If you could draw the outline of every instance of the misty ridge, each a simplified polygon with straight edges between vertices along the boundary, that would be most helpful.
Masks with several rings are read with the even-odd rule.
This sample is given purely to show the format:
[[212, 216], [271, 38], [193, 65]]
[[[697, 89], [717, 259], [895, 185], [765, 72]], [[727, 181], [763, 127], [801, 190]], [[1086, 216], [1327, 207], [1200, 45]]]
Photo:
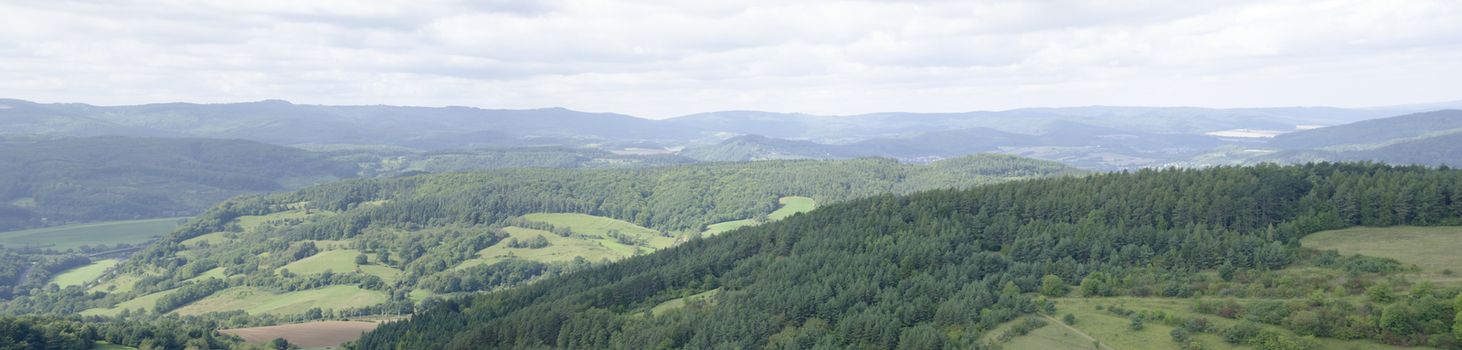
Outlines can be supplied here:
[[[1368, 108], [1296, 107], [1225, 109], [1178, 107], [1100, 107], [1032, 108], [993, 112], [937, 113], [880, 113], [845, 116], [828, 116], [750, 111], [709, 112], [656, 120], [611, 113], [588, 113], [559, 108], [513, 110], [449, 107], [345, 106], [299, 105], [279, 100], [225, 104], [193, 104], [181, 103], [102, 107], [83, 104], [44, 104], [5, 99], [3, 134], [15, 142], [31, 137], [83, 137], [87, 136], [178, 137], [240, 139], [313, 150], [355, 150], [385, 147], [401, 152], [548, 147], [602, 150], [622, 154], [678, 155], [700, 161], [742, 161], [766, 159], [843, 159], [861, 157], [887, 157], [914, 163], [978, 153], [1003, 153], [1064, 162], [1092, 169], [1117, 169], [1177, 165], [1182, 166], [1330, 160], [1386, 160], [1405, 144], [1449, 134], [1459, 123], [1447, 108], [1462, 107], [1462, 102]], [[1292, 141], [1333, 135], [1354, 135], [1328, 144]], [[1416, 160], [1403, 162], [1440, 165], [1451, 160]], [[1344, 125], [1374, 119], [1371, 123], [1355, 125], [1349, 133]], [[1361, 128], [1389, 130], [1385, 133], [1360, 132]]]

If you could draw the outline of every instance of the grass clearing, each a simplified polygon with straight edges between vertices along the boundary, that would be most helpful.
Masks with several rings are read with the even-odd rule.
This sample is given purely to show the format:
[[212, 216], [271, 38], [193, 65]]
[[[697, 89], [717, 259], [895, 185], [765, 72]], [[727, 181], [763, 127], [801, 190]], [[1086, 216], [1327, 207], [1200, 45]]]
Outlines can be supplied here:
[[[768, 215], [768, 219], [772, 221], [780, 220], [795, 214], [810, 211], [816, 208], [816, 202], [812, 199], [807, 197], [793, 196], [779, 198], [780, 207], [775, 211]], [[708, 225], [702, 234], [705, 236], [712, 236], [743, 227], [759, 225], [761, 223], [754, 219], [743, 219], [724, 222]]]
[[381, 265], [376, 261], [377, 257], [368, 257], [369, 263], [365, 265], [356, 265], [355, 258], [362, 253], [356, 250], [346, 249], [324, 251], [281, 267], [281, 270], [286, 269], [295, 274], [302, 275], [318, 274], [328, 271], [335, 273], [354, 273], [357, 268], [363, 273], [377, 276], [388, 282], [393, 282], [400, 277], [401, 271], [392, 267]]
[[605, 217], [573, 213], [536, 213], [522, 216], [526, 220], [545, 223], [558, 227], [567, 227], [576, 234], [600, 236], [612, 242], [614, 240], [606, 235], [612, 230], [646, 241], [647, 248], [660, 249], [672, 246], [676, 243], [673, 238], [661, 236], [660, 232], [655, 230], [624, 221]]
[[101, 316], [115, 316], [123, 310], [131, 310], [135, 312], [139, 309], [145, 310], [151, 314], [158, 300], [174, 290], [167, 290], [138, 297], [118, 304], [111, 308], [100, 308], [88, 309], [79, 313], [83, 316], [90, 316], [94, 315]]
[[1462, 227], [1406, 227], [1360, 227], [1314, 233], [1303, 238], [1300, 243], [1305, 247], [1323, 250], [1336, 250], [1343, 254], [1358, 254], [1377, 257], [1391, 258], [1406, 264], [1413, 264], [1421, 268], [1418, 278], [1445, 283], [1462, 283], [1462, 254], [1456, 253], [1462, 250]]
[[215, 232], [213, 233], [206, 234], [185, 240], [181, 242], [181, 245], [192, 248], [198, 246], [202, 243], [206, 243], [211, 246], [215, 246], [228, 243], [234, 240], [229, 238], [225, 232]]
[[235, 221], [243, 228], [244, 232], [257, 232], [261, 226], [269, 222], [293, 219], [305, 219], [319, 215], [329, 215], [334, 213], [329, 211], [315, 210], [304, 210], [296, 209], [278, 212], [260, 216], [240, 216]]
[[774, 221], [784, 219], [798, 213], [808, 212], [816, 208], [816, 202], [812, 198], [797, 196], [787, 196], [779, 199], [779, 203], [783, 206], [769, 214], [769, 218]]
[[375, 305], [385, 302], [387, 298], [386, 294], [376, 291], [366, 290], [353, 286], [336, 285], [322, 288], [291, 292], [279, 294], [258, 288], [248, 287], [237, 287], [226, 289], [206, 298], [179, 308], [172, 312], [181, 315], [197, 315], [212, 312], [242, 310], [250, 314], [272, 314], [287, 315], [298, 314], [315, 307], [323, 309], [340, 309]]
[[[1117, 306], [1136, 311], [1159, 311], [1172, 315], [1187, 317], [1204, 317], [1217, 329], [1227, 328], [1239, 322], [1212, 315], [1197, 314], [1189, 311], [1193, 301], [1188, 299], [1116, 297], [1112, 298], [1061, 298], [1053, 299], [1057, 304], [1057, 315], [1073, 314], [1078, 321], [1072, 326], [1088, 334], [1114, 349], [1125, 350], [1172, 349], [1177, 347], [1170, 334], [1174, 327], [1168, 326], [1159, 321], [1149, 320], [1142, 331], [1134, 331], [1129, 328], [1131, 319], [1113, 314], [1108, 311], [1095, 309], [1099, 305], [1104, 307]], [[1386, 345], [1362, 340], [1343, 340], [1319, 337], [1316, 341], [1321, 349], [1373, 349], [1380, 350], [1427, 349], [1422, 347], [1406, 348]], [[1205, 349], [1251, 349], [1246, 346], [1236, 346], [1226, 343], [1215, 332], [1191, 334]], [[1051, 349], [1054, 347], [1045, 347], [1064, 337], [1041, 340], [1021, 340], [1036, 334], [1035, 333], [1016, 338], [1006, 345], [1006, 349]], [[1294, 333], [1272, 325], [1261, 325], [1266, 328], [1290, 335]], [[1048, 319], [1050, 324], [1042, 329], [1061, 326]], [[1052, 334], [1049, 330], [1041, 336], [1049, 338]], [[1084, 349], [1091, 349], [1091, 343], [1086, 341]], [[1032, 347], [1016, 347], [1017, 344], [1028, 344]]]
[[737, 229], [743, 227], [754, 226], [758, 223], [752, 219], [744, 219], [740, 220], [729, 221], [708, 225], [706, 230], [702, 234], [705, 236], [711, 236]]
[[227, 277], [225, 274], [225, 268], [221, 267], [217, 267], [204, 272], [195, 277], [185, 280], [189, 282], [194, 282], [203, 280], [208, 279], [226, 279]]
[[633, 248], [608, 239], [589, 239], [581, 237], [562, 237], [547, 231], [515, 227], [508, 227], [503, 230], [521, 242], [542, 236], [551, 244], [547, 247], [535, 249], [521, 248], [509, 248], [507, 239], [478, 252], [479, 258], [462, 263], [459, 267], [468, 267], [480, 264], [489, 264], [515, 258], [543, 262], [554, 262], [571, 261], [576, 257], [582, 257], [592, 262], [604, 260], [616, 260], [633, 255]]
[[69, 225], [14, 231], [0, 232], [0, 245], [22, 247], [48, 247], [60, 250], [74, 249], [84, 245], [116, 244], [123, 243], [133, 244], [145, 242], [155, 237], [166, 235], [175, 229], [183, 218], [163, 218], [156, 219], [117, 221]]
[[116, 265], [121, 261], [114, 259], [95, 261], [90, 264], [65, 271], [52, 277], [49, 283], [53, 283], [62, 288], [77, 285], [83, 285], [95, 281], [100, 277], [109, 269]]
[[90, 292], [123, 293], [132, 291], [136, 283], [142, 278], [134, 274], [125, 274], [112, 277], [87, 290]]
[[660, 315], [664, 313], [684, 307], [689, 303], [703, 302], [710, 303], [714, 303], [716, 296], [720, 293], [720, 289], [719, 288], [684, 297], [666, 301], [655, 306], [650, 310], [652, 315]]

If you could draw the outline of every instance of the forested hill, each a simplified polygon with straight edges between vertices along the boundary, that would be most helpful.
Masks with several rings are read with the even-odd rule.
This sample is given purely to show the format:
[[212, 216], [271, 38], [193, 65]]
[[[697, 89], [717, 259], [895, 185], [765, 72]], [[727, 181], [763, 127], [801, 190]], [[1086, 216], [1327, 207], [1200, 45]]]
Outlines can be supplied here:
[[[886, 195], [821, 207], [812, 213], [553, 278], [524, 287], [443, 303], [406, 321], [384, 325], [355, 344], [358, 349], [583, 348], [908, 348], [973, 347], [983, 333], [1014, 317], [1048, 307], [1029, 294], [1050, 286], [1077, 285], [1082, 296], [1140, 295], [1191, 296], [1196, 292], [1215, 293], [1227, 283], [1194, 272], [1208, 269], [1262, 271], [1285, 268], [1314, 256], [1297, 247], [1299, 238], [1313, 232], [1350, 226], [1462, 224], [1462, 171], [1376, 165], [1320, 164], [1303, 166], [1222, 167], [1199, 170], [1169, 169], [1015, 182], [961, 190], [934, 191], [905, 196]], [[1434, 327], [1403, 327], [1377, 321], [1382, 306], [1370, 305], [1312, 317], [1357, 331], [1351, 336], [1399, 339], [1437, 331]], [[1329, 255], [1313, 264], [1376, 272], [1380, 266]], [[1239, 291], [1247, 295], [1306, 293], [1284, 284], [1255, 284]], [[678, 297], [715, 293], [711, 301], [668, 310], [655, 307]], [[1401, 322], [1451, 322], [1450, 313], [1416, 317]], [[1331, 305], [1339, 302], [1322, 293], [1303, 305]], [[1277, 343], [1284, 334], [1264, 333]], [[1239, 340], [1261, 335], [1238, 334]]]
[[328, 160], [322, 155], [291, 148], [240, 140], [96, 137], [19, 142], [0, 142], [0, 229], [89, 221], [164, 217], [194, 214], [222, 200], [241, 194], [296, 188], [315, 182], [356, 176], [356, 165]]
[[[410, 312], [415, 301], [434, 295], [500, 289], [559, 272], [666, 248], [699, 237], [782, 219], [789, 202], [800, 202], [804, 212], [817, 203], [834, 203], [882, 194], [965, 187], [1022, 179], [1084, 173], [1057, 163], [1006, 156], [990, 155], [953, 159], [928, 165], [910, 165], [883, 158], [839, 161], [774, 161], [618, 169], [516, 169], [349, 180], [305, 188], [294, 192], [238, 197], [222, 202], [111, 270], [97, 282], [49, 292], [24, 290], [0, 311], [18, 313], [110, 315], [175, 313], [187, 315], [243, 311], [242, 304], [294, 292], [324, 293], [325, 289], [360, 297], [347, 304], [319, 297], [308, 300], [328, 312], [345, 315]], [[280, 309], [267, 314], [297, 316], [306, 310]], [[254, 296], [240, 302], [238, 292]], [[310, 318], [322, 317], [318, 309]]]

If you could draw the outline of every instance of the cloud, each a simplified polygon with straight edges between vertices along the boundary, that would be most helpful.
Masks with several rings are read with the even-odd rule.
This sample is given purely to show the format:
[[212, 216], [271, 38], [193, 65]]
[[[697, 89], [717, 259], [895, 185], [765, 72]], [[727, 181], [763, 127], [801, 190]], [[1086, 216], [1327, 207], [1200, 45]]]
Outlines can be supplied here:
[[0, 90], [15, 98], [117, 104], [172, 101], [221, 102], [281, 98], [303, 103], [354, 104], [467, 105], [498, 108], [561, 107], [661, 117], [724, 109], [756, 109], [834, 114], [886, 111], [956, 111], [1034, 106], [1095, 104], [1237, 106], [1284, 105], [1375, 105], [1457, 99], [1453, 87], [1461, 76], [1462, 4], [1450, 1], [941, 1], [542, 1], [163, 1], [28, 1], [0, 3]]

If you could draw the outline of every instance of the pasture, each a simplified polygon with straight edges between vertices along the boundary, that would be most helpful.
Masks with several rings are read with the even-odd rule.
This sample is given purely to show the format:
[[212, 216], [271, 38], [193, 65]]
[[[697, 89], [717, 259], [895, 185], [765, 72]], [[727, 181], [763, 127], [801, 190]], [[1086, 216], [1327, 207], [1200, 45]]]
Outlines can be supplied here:
[[79, 315], [86, 316], [115, 316], [123, 310], [131, 310], [135, 312], [139, 309], [145, 310], [151, 314], [158, 300], [174, 290], [167, 290], [142, 296], [126, 301], [119, 303], [113, 307], [109, 308], [95, 308], [82, 311]]
[[[1059, 298], [1053, 299], [1057, 304], [1057, 316], [1046, 319], [1047, 325], [1024, 336], [1015, 337], [1005, 344], [1004, 349], [1021, 350], [1072, 349], [1071, 344], [1082, 345], [1074, 348], [1091, 349], [1093, 344], [1081, 334], [1088, 335], [1101, 343], [1104, 349], [1139, 350], [1173, 349], [1177, 347], [1170, 334], [1174, 328], [1155, 320], [1149, 320], [1141, 331], [1134, 331], [1129, 328], [1132, 319], [1114, 314], [1104, 309], [1114, 305], [1137, 311], [1159, 311], [1170, 315], [1207, 318], [1215, 329], [1222, 329], [1240, 322], [1211, 315], [1196, 314], [1190, 311], [1192, 299], [1114, 297], [1116, 298]], [[1404, 348], [1359, 340], [1348, 341], [1329, 338], [1316, 338], [1316, 342], [1322, 349], [1373, 349], [1380, 350], [1425, 349], [1421, 347]], [[1247, 346], [1230, 345], [1214, 332], [1191, 333], [1194, 340], [1202, 344], [1202, 349], [1251, 349]], [[1075, 315], [1077, 322], [1068, 329], [1059, 319], [1067, 313]], [[1019, 320], [1005, 324], [986, 334], [986, 340], [991, 339]], [[1262, 325], [1262, 327], [1290, 335], [1294, 333], [1273, 325]]]
[[316, 254], [283, 266], [281, 270], [286, 269], [292, 273], [299, 275], [319, 274], [328, 271], [335, 273], [353, 273], [358, 267], [362, 273], [378, 276], [388, 282], [392, 282], [399, 278], [401, 271], [397, 269], [379, 264], [375, 257], [368, 256], [369, 263], [365, 265], [356, 265], [355, 258], [362, 253], [356, 250], [349, 249], [323, 251]]
[[[769, 214], [767, 218], [772, 221], [780, 220], [795, 214], [810, 211], [816, 208], [816, 202], [812, 199], [807, 197], [793, 196], [783, 197], [778, 200], [781, 207]], [[754, 219], [743, 219], [724, 222], [708, 225], [702, 234], [706, 236], [712, 236], [743, 227], [759, 225], [761, 223]]]
[[706, 230], [702, 234], [705, 236], [713, 236], [725, 232], [737, 229], [743, 227], [754, 226], [758, 223], [752, 219], [744, 219], [740, 220], [729, 221], [708, 225]]
[[75, 285], [83, 285], [97, 280], [108, 269], [118, 264], [120, 260], [112, 259], [95, 261], [90, 264], [65, 271], [52, 277], [49, 283], [53, 283], [62, 288]]
[[606, 235], [612, 230], [646, 241], [646, 247], [657, 249], [673, 246], [675, 242], [673, 238], [661, 236], [660, 232], [655, 230], [624, 221], [605, 217], [573, 213], [535, 213], [522, 216], [526, 220], [545, 223], [558, 227], [567, 227], [576, 234], [580, 234], [604, 237], [611, 241]]
[[181, 315], [197, 315], [210, 312], [242, 310], [250, 314], [268, 314], [287, 315], [298, 314], [315, 307], [327, 310], [369, 306], [379, 304], [387, 300], [387, 296], [381, 292], [361, 289], [355, 286], [335, 285], [321, 288], [277, 294], [271, 291], [250, 287], [235, 287], [220, 291], [211, 296], [179, 308], [172, 312]]
[[660, 315], [666, 312], [682, 308], [691, 303], [715, 303], [715, 298], [720, 292], [720, 288], [684, 297], [666, 301], [655, 306], [650, 310], [652, 315]]
[[576, 257], [582, 257], [592, 262], [597, 262], [605, 259], [612, 261], [633, 255], [633, 248], [611, 240], [577, 237], [562, 237], [547, 231], [514, 227], [508, 227], [503, 230], [521, 242], [542, 236], [551, 244], [547, 247], [534, 249], [526, 248], [508, 248], [508, 238], [478, 252], [479, 259], [458, 266], [465, 267], [481, 264], [489, 264], [513, 258], [543, 262], [556, 262], [571, 261]]
[[779, 203], [783, 206], [769, 214], [769, 218], [774, 221], [784, 219], [798, 213], [808, 212], [816, 208], [816, 203], [812, 198], [797, 196], [787, 196], [779, 199]]
[[1301, 239], [1302, 246], [1322, 250], [1335, 250], [1346, 255], [1356, 254], [1394, 259], [1405, 264], [1415, 265], [1420, 268], [1419, 278], [1445, 283], [1462, 283], [1462, 253], [1462, 227], [1451, 226], [1447, 227], [1359, 227], [1314, 233]]
[[185, 217], [141, 220], [116, 221], [59, 226], [6, 232], [0, 232], [0, 245], [15, 247], [47, 247], [59, 250], [74, 249], [84, 245], [96, 245], [103, 244], [112, 245], [120, 243], [136, 244], [145, 242], [153, 238], [171, 233]]

